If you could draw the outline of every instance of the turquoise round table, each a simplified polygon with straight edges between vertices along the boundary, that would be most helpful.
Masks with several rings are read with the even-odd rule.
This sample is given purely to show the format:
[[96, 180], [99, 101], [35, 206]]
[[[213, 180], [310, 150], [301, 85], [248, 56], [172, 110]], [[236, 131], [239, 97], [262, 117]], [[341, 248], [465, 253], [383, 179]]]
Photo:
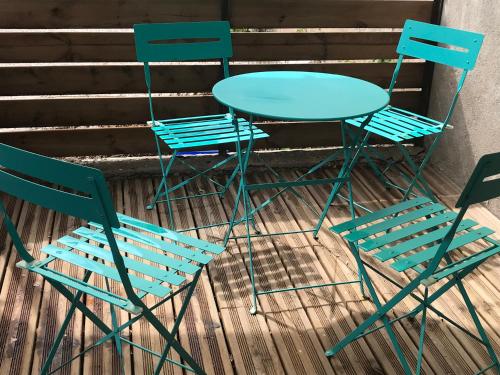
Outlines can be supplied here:
[[387, 92], [375, 84], [359, 79], [346, 76], [323, 73], [295, 71], [277, 71], [275, 72], [260, 72], [244, 74], [230, 77], [219, 82], [214, 86], [212, 91], [215, 98], [221, 103], [240, 112], [256, 116], [273, 119], [315, 121], [338, 120], [353, 118], [371, 114], [385, 107], [389, 101], [389, 96]]
[[[243, 74], [227, 78], [219, 82], [213, 87], [212, 92], [216, 100], [235, 111], [247, 114], [251, 123], [254, 117], [273, 119], [300, 121], [326, 121], [341, 120], [341, 129], [343, 149], [336, 151], [293, 181], [287, 181], [271, 168], [267, 167], [278, 178], [277, 182], [254, 184], [248, 184], [245, 176], [253, 142], [251, 138], [244, 152], [238, 139], [236, 144], [240, 169], [240, 185], [224, 242], [234, 238], [246, 237], [249, 254], [249, 267], [252, 291], [252, 306], [249, 311], [254, 315], [257, 310], [257, 295], [343, 284], [358, 283], [362, 286], [361, 277], [356, 280], [267, 290], [257, 290], [255, 283], [251, 238], [257, 236], [284, 235], [294, 233], [313, 232], [315, 239], [332, 203], [338, 195], [348, 200], [352, 215], [354, 215], [354, 207], [357, 203], [353, 201], [350, 174], [359, 157], [363, 152], [369, 138], [353, 131], [343, 120], [364, 116], [368, 116], [361, 128], [370, 121], [372, 115], [389, 104], [389, 94], [378, 86], [366, 81], [346, 76], [323, 73], [295, 71], [275, 71]], [[284, 191], [290, 191], [320, 217], [314, 229], [261, 234], [255, 225], [254, 215], [260, 210], [270, 204]], [[332, 190], [320, 215], [299, 193], [296, 188], [302, 186], [320, 185], [321, 184], [332, 184]], [[344, 161], [337, 178], [305, 179], [328, 163], [337, 159], [339, 152], [343, 152]], [[251, 208], [250, 192], [264, 189], [275, 189], [279, 190], [257, 206]], [[246, 236], [231, 236], [233, 227], [243, 221], [246, 225]], [[244, 210], [243, 218], [235, 219], [240, 200], [243, 200]], [[348, 189], [348, 199], [338, 194], [344, 183]], [[254, 227], [256, 234], [250, 234], [250, 224]], [[234, 125], [238, 131], [238, 124], [235, 120]]]

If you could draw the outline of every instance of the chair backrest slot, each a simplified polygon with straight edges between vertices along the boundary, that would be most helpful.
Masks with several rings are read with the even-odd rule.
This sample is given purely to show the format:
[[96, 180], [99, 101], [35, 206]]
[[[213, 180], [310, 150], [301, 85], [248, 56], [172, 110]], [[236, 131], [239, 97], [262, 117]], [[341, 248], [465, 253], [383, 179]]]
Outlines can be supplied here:
[[32, 203], [70, 215], [89, 220], [97, 220], [102, 221], [102, 217], [98, 213], [94, 206], [91, 198], [58, 190], [53, 188], [38, 184], [0, 170], [0, 190], [15, 197], [28, 201]]
[[[102, 223], [106, 217], [111, 226], [119, 227], [119, 223], [112, 203], [110, 194], [101, 171], [95, 169], [50, 158], [0, 143], [0, 167], [4, 168], [0, 173], [0, 191], [44, 207], [87, 220]], [[62, 190], [64, 187], [76, 191], [70, 193]], [[33, 179], [40, 180], [40, 183], [33, 181]], [[46, 186], [45, 183], [56, 186]]]
[[206, 22], [159, 23], [145, 24], [138, 24], [134, 25], [134, 32], [137, 60], [141, 62], [153, 62], [186, 61], [228, 58], [232, 56], [232, 47], [231, 42], [230, 27], [228, 21], [210, 21]]
[[484, 37], [482, 34], [411, 20], [406, 20], [403, 30], [397, 49], [398, 54], [409, 56], [451, 66], [462, 69], [470, 70], [474, 68]]
[[500, 196], [500, 152], [496, 153], [488, 154], [481, 157], [456, 204], [456, 207], [462, 207], [477, 203], [483, 202]]

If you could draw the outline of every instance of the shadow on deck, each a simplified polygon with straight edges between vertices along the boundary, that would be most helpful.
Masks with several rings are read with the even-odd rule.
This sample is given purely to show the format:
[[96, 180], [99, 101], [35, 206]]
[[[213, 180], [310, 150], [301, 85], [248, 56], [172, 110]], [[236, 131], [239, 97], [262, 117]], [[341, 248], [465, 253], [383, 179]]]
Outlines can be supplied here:
[[[353, 374], [372, 373], [401, 374], [402, 370], [385, 333], [379, 331], [352, 344], [330, 360], [323, 353], [375, 310], [371, 301], [362, 299], [357, 284], [270, 295], [259, 297], [259, 313], [255, 316], [250, 316], [250, 285], [245, 240], [229, 241], [228, 249], [213, 262], [203, 274], [180, 330], [180, 341], [208, 373], [269, 374]], [[14, 267], [16, 256], [3, 227], [0, 232], [1, 251], [0, 256], [0, 373], [22, 374], [37, 373], [69, 304], [39, 278]], [[347, 247], [340, 237], [330, 233], [326, 228], [349, 218], [346, 205], [337, 204], [331, 209], [317, 241], [309, 233], [254, 239], [255, 263], [259, 288], [265, 289], [355, 279], [356, 267]], [[430, 312], [423, 371], [427, 374], [469, 374], [490, 363], [486, 351], [474, 341]], [[498, 257], [488, 262], [464, 281], [498, 353], [500, 349], [499, 261]], [[47, 233], [54, 238], [79, 224], [75, 221], [12, 199], [6, 204], [17, 219], [20, 232], [32, 251], [47, 244]], [[152, 211], [144, 210], [158, 180], [143, 178], [111, 181], [117, 210], [160, 224], [166, 224], [165, 208], [161, 205]], [[255, 217], [263, 231], [283, 231], [311, 227], [316, 222], [313, 213], [292, 194], [286, 194]], [[176, 203], [174, 214], [178, 228], [228, 221], [235, 193], [234, 188], [224, 199], [214, 196]], [[104, 374], [119, 373], [117, 357], [110, 342], [87, 354], [62, 372], [66, 374]], [[71, 324], [54, 364], [61, 363], [100, 336], [94, 326], [77, 314]], [[356, 199], [375, 210], [399, 198], [376, 182], [360, 167], [355, 175], [354, 188]], [[420, 325], [419, 320], [405, 320], [395, 325], [396, 333], [409, 360], [414, 366]], [[436, 306], [469, 329], [473, 326], [457, 290], [440, 299]], [[449, 181], [429, 168], [427, 177], [440, 200], [446, 205], [453, 206], [460, 190]], [[149, 354], [125, 347], [126, 371], [132, 374], [150, 373], [156, 360]], [[147, 323], [136, 323], [128, 333], [132, 340], [159, 351], [163, 342]], [[500, 221], [481, 205], [469, 210], [469, 216], [500, 232]], [[302, 189], [303, 193], [319, 210], [328, 193], [327, 186]], [[226, 227], [214, 227], [190, 234], [212, 241], [221, 241]], [[171, 321], [181, 303], [175, 299], [158, 309], [157, 313], [166, 321]], [[397, 291], [391, 284], [373, 277], [382, 299], [389, 298]], [[86, 303], [109, 320], [108, 307], [87, 297]], [[408, 311], [415, 303], [407, 300], [393, 313], [400, 315]], [[163, 369], [165, 374], [183, 372], [167, 363]], [[200, 180], [197, 189], [208, 192], [212, 187]], [[253, 176], [255, 182], [271, 178], [264, 173]], [[291, 178], [298, 172], [286, 170], [284, 176]], [[254, 200], [262, 201], [265, 193], [257, 193]], [[236, 228], [236, 234], [244, 234], [241, 225]]]

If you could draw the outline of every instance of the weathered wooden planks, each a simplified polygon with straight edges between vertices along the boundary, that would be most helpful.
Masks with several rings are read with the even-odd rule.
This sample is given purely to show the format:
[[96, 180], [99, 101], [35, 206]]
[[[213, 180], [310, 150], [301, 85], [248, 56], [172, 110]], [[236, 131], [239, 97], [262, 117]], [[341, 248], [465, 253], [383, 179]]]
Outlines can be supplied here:
[[[246, 243], [232, 241], [227, 251], [217, 258], [204, 274], [180, 332], [179, 339], [211, 374], [232, 374], [334, 373], [340, 374], [377, 373], [397, 374], [402, 373], [387, 336], [381, 331], [353, 344], [330, 360], [323, 357], [323, 351], [342, 337], [374, 310], [372, 302], [361, 299], [358, 286], [352, 285], [259, 297], [262, 311], [255, 316], [248, 315], [249, 295]], [[2, 372], [21, 374], [36, 373], [48, 350], [68, 303], [45, 283], [14, 267], [16, 257], [3, 225], [0, 230], [0, 362]], [[335, 203], [317, 242], [308, 235], [295, 235], [255, 241], [255, 252], [259, 273], [258, 282], [261, 287], [349, 279], [355, 278], [355, 265], [344, 242], [326, 230], [329, 224], [343, 221], [349, 214], [344, 204]], [[478, 344], [445, 322], [429, 313], [429, 331], [424, 352], [424, 369], [427, 374], [461, 374], [475, 372], [478, 366], [488, 364], [485, 352]], [[76, 221], [10, 198], [1, 197], [30, 250], [36, 252], [44, 244], [78, 225]], [[500, 350], [498, 303], [498, 268], [500, 264], [497, 256], [464, 280], [497, 351]], [[166, 223], [165, 207], [159, 205], [158, 210], [146, 211], [144, 205], [152, 195], [158, 179], [131, 179], [112, 181], [111, 187], [117, 209], [161, 225]], [[175, 215], [179, 226], [201, 225], [227, 220], [235, 192], [233, 188], [223, 200], [213, 197], [175, 204]], [[314, 216], [291, 194], [277, 200], [275, 204], [258, 215], [257, 219], [263, 230], [276, 230], [306, 228], [314, 222]], [[378, 208], [398, 198], [373, 181], [369, 170], [359, 167], [354, 174], [354, 190], [357, 198], [372, 208]], [[67, 374], [92, 373], [100, 374], [117, 373], [118, 369], [113, 345], [93, 351], [67, 370]], [[92, 324], [77, 315], [64, 342], [61, 354], [56, 357], [56, 363], [60, 363], [97, 337]], [[419, 319], [396, 325], [396, 333], [409, 360], [414, 363], [419, 326]], [[454, 204], [458, 190], [449, 180], [430, 168], [425, 175], [440, 198], [448, 205]], [[459, 294], [454, 291], [445, 295], [436, 305], [450, 316], [472, 327]], [[128, 372], [143, 373], [149, 372], [155, 362], [151, 356], [125, 346], [125, 367]], [[131, 338], [156, 349], [161, 348], [161, 341], [148, 324], [136, 324], [131, 332]], [[471, 209], [470, 216], [495, 229], [500, 229], [500, 221], [480, 205]], [[300, 191], [319, 208], [329, 192], [328, 187], [310, 187]], [[216, 227], [191, 233], [212, 241], [220, 241], [226, 227]], [[158, 311], [162, 319], [170, 323], [179, 306], [177, 301]], [[395, 288], [379, 279], [375, 286], [384, 300], [394, 294]], [[87, 298], [87, 303], [109, 320], [107, 307]], [[404, 314], [414, 303], [406, 300], [394, 314]], [[268, 181], [268, 174], [250, 176], [253, 182]], [[210, 191], [209, 185], [200, 180], [194, 188]], [[321, 176], [335, 175], [335, 168], [319, 172]], [[295, 177], [297, 171], [281, 171], [286, 178]], [[166, 364], [164, 373], [181, 373]], [[266, 194], [255, 194], [255, 201], [261, 201]]]
[[[10, 96], [27, 95], [61, 95], [94, 94], [146, 93], [144, 74], [142, 65], [123, 64], [53, 65], [32, 65], [24, 64], [0, 68], [0, 95]], [[383, 87], [387, 88], [391, 79], [395, 64], [391, 63], [367, 62], [369, 63], [323, 63], [281, 64], [276, 63], [231, 65], [230, 69], [233, 75], [259, 71], [274, 71], [279, 70], [302, 71], [311, 71], [346, 75], [367, 80]], [[221, 65], [213, 64], [206, 65], [196, 64], [194, 65], [170, 65], [152, 66], [153, 91], [160, 93], [193, 93], [210, 92], [214, 84], [221, 79]], [[424, 63], [407, 63], [403, 68], [398, 78], [398, 88], [419, 88], [423, 82]]]
[[[118, 95], [93, 96], [82, 96], [22, 97], [17, 97], [13, 100], [0, 99], [0, 113], [2, 113], [2, 120], [1, 127], [6, 128], [24, 127], [35, 125], [44, 127], [53, 126], [70, 126], [115, 124], [119, 125], [145, 123], [150, 119], [147, 94]], [[161, 96], [154, 98], [155, 115], [157, 119], [181, 117], [220, 113], [222, 107], [209, 95], [190, 95], [180, 96], [172, 95], [170, 96]], [[392, 99], [392, 104], [411, 110], [418, 110], [421, 92], [417, 91], [393, 92]]]
[[312, 1], [292, 0], [281, 1], [277, 0], [266, 1], [265, 5], [257, 6], [253, 0], [230, 0], [229, 19], [234, 27], [286, 28], [329, 27], [345, 28], [362, 27], [400, 27], [406, 19], [429, 20], [431, 16], [433, 2], [428, 0], [411, 1], [407, 0], [400, 1], [384, 0], [316, 0]]
[[[267, 61], [272, 60], [330, 60], [392, 58], [396, 57], [395, 49], [401, 32], [393, 31], [354, 31], [299, 32], [295, 31], [265, 32], [232, 32], [233, 60]], [[0, 63], [54, 62], [129, 62], [136, 61], [133, 34], [130, 29], [112, 31], [92, 29], [84, 32], [74, 30], [62, 31], [38, 30], [26, 31], [4, 30], [0, 31]]]
[[[6, 132], [0, 132], [0, 141], [11, 145], [46, 155], [61, 156], [88, 155], [146, 154], [156, 153], [156, 147], [153, 134], [148, 126], [125, 126], [107, 127], [101, 126], [61, 129], [14, 130]], [[260, 128], [270, 134], [269, 138], [258, 140], [254, 146], [254, 150], [269, 149], [292, 149], [316, 147], [327, 147], [341, 144], [341, 138], [339, 122], [331, 122], [312, 123], [304, 122], [267, 122], [258, 124]], [[374, 136], [371, 142], [382, 144], [383, 140]], [[228, 145], [228, 149], [234, 151], [234, 145]], [[88, 148], [91, 143], [93, 148]]]
[[226, 3], [218, 0], [185, 0], [181, 2], [171, 1], [149, 0], [138, 2], [125, 2], [114, 0], [103, 3], [97, 0], [90, 0], [69, 5], [64, 0], [49, 0], [42, 2], [34, 0], [24, 0], [17, 2], [2, 0], [0, 4], [2, 24], [2, 28], [98, 28], [129, 27], [135, 23], [148, 22], [170, 22], [211, 20], [220, 19], [225, 11], [233, 27], [240, 28], [250, 27], [265, 28], [291, 27], [295, 28], [312, 27], [398, 27], [407, 18], [422, 20], [430, 19], [433, 1], [427, 0], [410, 1], [406, 0], [338, 0], [334, 1], [322, 0], [307, 1], [295, 0], [278, 1], [274, 0], [259, 4], [249, 0], [231, 0]]
[[50, 0], [41, 2], [29, 0], [24, 0], [17, 2], [12, 2], [8, 0], [1, 0], [0, 5], [1, 28], [83, 28], [131, 27], [134, 23], [149, 22], [172, 22], [212, 20], [220, 19], [220, 9], [218, 0], [204, 0], [164, 1], [160, 0], [128, 1], [113, 0], [104, 2], [93, 0], [82, 2], [69, 3], [63, 0]]
[[[149, 118], [142, 67], [136, 63], [132, 27], [137, 22], [168, 22], [228, 19], [233, 27], [233, 57], [232, 74], [266, 70], [306, 70], [355, 76], [386, 87], [391, 79], [396, 49], [402, 25], [407, 18], [430, 21], [434, 2], [430, 0], [324, 0], [304, 1], [300, 0], [270, 1], [258, 5], [248, 0], [189, 0], [181, 2], [150, 0], [140, 3], [111, 0], [104, 4], [95, 0], [72, 4], [60, 0], [11, 2], [0, 0], [0, 109], [3, 128], [120, 125], [143, 123]], [[212, 61], [207, 64], [194, 63], [153, 68], [153, 91], [167, 95], [156, 100], [157, 117], [167, 118], [217, 113], [221, 107], [206, 94], [222, 76], [221, 67]], [[55, 155], [86, 155], [122, 153], [151, 153], [152, 147], [146, 144], [143, 130], [124, 128], [120, 136], [117, 129], [103, 130], [101, 138], [88, 130], [92, 144], [81, 138], [75, 143], [76, 138], [84, 134], [62, 135], [70, 142], [45, 153]], [[280, 127], [274, 134], [274, 139], [263, 143], [268, 147], [316, 147], [338, 145], [338, 136], [329, 133], [299, 136], [298, 132], [289, 133]], [[424, 89], [425, 64], [420, 62], [405, 63], [398, 81], [398, 88]], [[395, 93], [394, 104], [420, 112], [427, 97], [419, 92]], [[53, 131], [30, 136], [19, 133], [0, 136], [15, 143], [50, 144]], [[133, 145], [128, 138], [132, 133], [141, 135]], [[303, 28], [327, 28], [323, 30], [307, 30]]]

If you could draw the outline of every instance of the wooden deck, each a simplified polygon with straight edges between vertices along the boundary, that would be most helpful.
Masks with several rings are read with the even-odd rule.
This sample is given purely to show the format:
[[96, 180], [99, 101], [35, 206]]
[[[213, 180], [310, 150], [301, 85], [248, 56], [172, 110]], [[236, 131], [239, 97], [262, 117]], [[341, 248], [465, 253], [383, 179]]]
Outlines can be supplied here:
[[[380, 331], [351, 345], [330, 360], [322, 353], [350, 331], [374, 310], [372, 303], [361, 298], [357, 284], [295, 292], [290, 292], [260, 297], [259, 313], [252, 317], [248, 312], [250, 302], [246, 244], [242, 241], [231, 241], [226, 252], [218, 256], [203, 275], [180, 330], [180, 341], [210, 374], [387, 374], [401, 374], [402, 370], [384, 332]], [[68, 303], [39, 278], [15, 267], [16, 255], [3, 227], [0, 232], [0, 374], [28, 374], [37, 372], [68, 307]], [[343, 240], [327, 231], [329, 225], [347, 219], [347, 211], [345, 205], [337, 204], [331, 210], [317, 241], [307, 234], [254, 239], [258, 285], [262, 288], [276, 288], [311, 283], [348, 280], [355, 277], [355, 265]], [[480, 345], [430, 313], [424, 365], [425, 374], [470, 374], [489, 363], [486, 352]], [[464, 281], [498, 353], [500, 353], [500, 260], [497, 256]], [[78, 224], [73, 220], [21, 202], [3, 198], [30, 250], [36, 252], [52, 238], [56, 238]], [[154, 211], [145, 211], [145, 203], [158, 181], [144, 178], [110, 182], [118, 210], [160, 224], [166, 221], [164, 207]], [[315, 221], [311, 212], [292, 195], [288, 193], [260, 214], [261, 228], [270, 232], [310, 227]], [[223, 200], [216, 197], [178, 202], [175, 213], [179, 228], [228, 220], [235, 190]], [[67, 374], [118, 374], [118, 362], [111, 342], [88, 353], [81, 361], [76, 361], [61, 373]], [[55, 362], [60, 363], [100, 336], [92, 324], [76, 314]], [[379, 184], [360, 167], [355, 175], [355, 198], [372, 208], [384, 206], [398, 198]], [[420, 321], [405, 320], [395, 325], [397, 335], [408, 357], [414, 365]], [[473, 325], [457, 292], [453, 290], [435, 305], [469, 328]], [[126, 368], [130, 374], [151, 373], [155, 360], [150, 354], [125, 347]], [[457, 197], [458, 188], [430, 169], [426, 176], [444, 204], [452, 205]], [[161, 342], [155, 331], [145, 323], [139, 322], [129, 332], [132, 340], [160, 351]], [[500, 221], [482, 206], [475, 206], [468, 215], [499, 231]], [[328, 192], [326, 187], [315, 187], [303, 192], [319, 208]], [[220, 240], [224, 233], [224, 226], [191, 233], [212, 241]], [[166, 322], [170, 321], [180, 306], [179, 300], [165, 305], [157, 311]], [[375, 277], [377, 289], [384, 300], [391, 297], [395, 288]], [[106, 306], [89, 298], [86, 302], [104, 317], [109, 317]], [[414, 302], [405, 300], [394, 313], [403, 314]], [[179, 369], [166, 364], [163, 373], [183, 373]], [[254, 174], [253, 181], [269, 179], [266, 173]], [[209, 191], [211, 187], [200, 180], [199, 190]], [[290, 178], [298, 172], [284, 171], [285, 176]], [[257, 194], [255, 200], [262, 199], [263, 194]]]

